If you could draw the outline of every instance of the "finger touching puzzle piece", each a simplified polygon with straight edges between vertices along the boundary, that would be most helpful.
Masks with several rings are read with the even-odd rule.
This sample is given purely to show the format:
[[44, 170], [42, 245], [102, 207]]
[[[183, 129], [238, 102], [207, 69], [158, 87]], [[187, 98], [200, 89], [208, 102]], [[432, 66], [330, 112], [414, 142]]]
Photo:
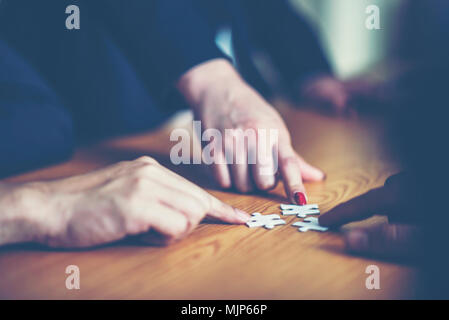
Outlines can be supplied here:
[[282, 204], [280, 205], [282, 212], [283, 215], [298, 215], [296, 216], [300, 218], [304, 218], [310, 215], [315, 215], [320, 213], [318, 205], [316, 204], [300, 205]]
[[293, 224], [292, 225], [292, 226], [297, 227], [299, 227], [298, 231], [302, 232], [306, 232], [310, 230], [318, 231], [323, 232], [329, 230], [327, 229], [329, 228], [320, 226], [318, 222], [318, 218], [314, 217], [311, 217], [304, 219], [304, 221], [297, 222]]
[[280, 216], [276, 214], [264, 215], [263, 215], [259, 213], [253, 213], [251, 218], [246, 224], [247, 226], [251, 228], [256, 227], [264, 227], [267, 229], [273, 229], [275, 226], [280, 225], [284, 225], [287, 223], [283, 220], [282, 220]]

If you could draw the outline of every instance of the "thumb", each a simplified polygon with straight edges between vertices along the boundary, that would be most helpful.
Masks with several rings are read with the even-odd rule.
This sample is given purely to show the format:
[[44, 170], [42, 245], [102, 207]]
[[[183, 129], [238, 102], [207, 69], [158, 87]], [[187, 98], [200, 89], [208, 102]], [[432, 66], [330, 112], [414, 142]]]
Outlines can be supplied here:
[[349, 231], [345, 235], [345, 239], [346, 249], [351, 252], [358, 254], [365, 254], [388, 258], [416, 258], [421, 250], [419, 250], [422, 234], [420, 229], [415, 226], [408, 225], [390, 224], [386, 223], [369, 229], [357, 229]]

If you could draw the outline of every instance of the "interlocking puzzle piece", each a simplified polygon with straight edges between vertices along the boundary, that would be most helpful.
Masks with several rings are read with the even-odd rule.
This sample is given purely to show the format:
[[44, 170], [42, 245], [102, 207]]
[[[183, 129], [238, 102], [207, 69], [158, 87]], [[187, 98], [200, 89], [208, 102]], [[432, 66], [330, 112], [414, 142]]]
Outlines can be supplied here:
[[259, 213], [253, 213], [251, 218], [246, 224], [247, 226], [251, 228], [256, 227], [264, 227], [267, 229], [272, 229], [276, 226], [279, 225], [283, 225], [287, 223], [278, 215], [277, 214], [263, 215]]
[[303, 205], [302, 206], [298, 205], [285, 204], [281, 204], [280, 206], [282, 210], [282, 214], [285, 215], [296, 215], [300, 218], [304, 218], [310, 215], [320, 214], [319, 208], [317, 204], [313, 204]]
[[320, 226], [318, 222], [318, 218], [314, 217], [311, 217], [304, 219], [304, 221], [297, 222], [293, 224], [291, 226], [298, 227], [300, 232], [305, 232], [310, 230], [319, 231], [323, 232], [329, 230], [327, 229], [329, 228]]

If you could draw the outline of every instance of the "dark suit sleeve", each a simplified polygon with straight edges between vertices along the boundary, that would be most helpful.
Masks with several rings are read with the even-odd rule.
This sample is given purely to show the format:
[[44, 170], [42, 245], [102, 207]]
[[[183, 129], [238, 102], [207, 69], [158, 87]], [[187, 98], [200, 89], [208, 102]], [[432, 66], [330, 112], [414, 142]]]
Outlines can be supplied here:
[[0, 39], [0, 177], [2, 177], [62, 160], [71, 154], [73, 147], [72, 120], [68, 112], [63, 108], [57, 98], [34, 71], [4, 43]]
[[87, 1], [83, 4], [95, 11], [103, 20], [109, 31], [113, 33], [115, 39], [119, 42], [121, 47], [137, 67], [138, 72], [149, 82], [156, 81], [171, 85], [185, 72], [196, 65], [215, 58], [228, 58], [215, 46], [214, 33], [207, 19], [198, 8], [198, 3], [194, 0], [102, 0], [100, 1]]
[[303, 17], [293, 10], [287, 0], [265, 0], [263, 1], [253, 0], [240, 1], [250, 25], [250, 31], [253, 36], [261, 47], [266, 50], [281, 73], [287, 84], [298, 83], [301, 79], [305, 79], [314, 74], [327, 73], [331, 73], [331, 68], [320, 45], [317, 35], [313, 29]]

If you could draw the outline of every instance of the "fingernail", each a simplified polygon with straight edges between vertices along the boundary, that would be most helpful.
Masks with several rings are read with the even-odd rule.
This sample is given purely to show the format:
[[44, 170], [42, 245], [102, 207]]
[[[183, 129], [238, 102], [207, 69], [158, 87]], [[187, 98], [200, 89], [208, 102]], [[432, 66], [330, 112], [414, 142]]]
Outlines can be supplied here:
[[369, 240], [368, 236], [365, 232], [357, 230], [355, 231], [351, 231], [347, 233], [345, 237], [346, 245], [347, 249], [351, 251], [355, 251], [359, 252], [368, 250], [369, 244]]
[[243, 222], [247, 222], [250, 218], [250, 215], [247, 213], [239, 209], [235, 208], [234, 209], [234, 210], [239, 217]]
[[307, 204], [307, 201], [304, 193], [300, 192], [296, 192], [294, 195], [294, 199], [297, 204], [299, 205], [303, 205]]

